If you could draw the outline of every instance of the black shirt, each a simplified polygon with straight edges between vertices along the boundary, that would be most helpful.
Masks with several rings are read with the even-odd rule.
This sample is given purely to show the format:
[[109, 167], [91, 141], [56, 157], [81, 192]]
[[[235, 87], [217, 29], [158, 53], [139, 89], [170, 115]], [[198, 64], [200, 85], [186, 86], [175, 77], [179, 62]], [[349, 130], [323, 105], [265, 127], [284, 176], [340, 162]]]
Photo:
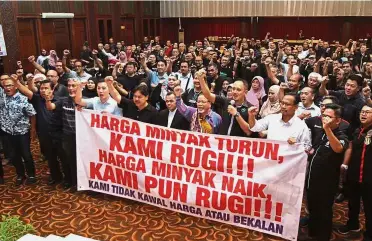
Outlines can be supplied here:
[[[362, 181], [364, 183], [372, 184], [372, 143], [367, 144], [365, 141], [368, 132], [372, 130], [372, 125], [368, 128], [358, 128], [354, 133], [354, 138], [352, 142], [352, 152], [348, 170], [347, 175], [347, 180], [353, 182], [358, 182]], [[363, 168], [361, 173], [361, 171], [362, 161], [363, 163]]]
[[[309, 128], [311, 133], [312, 147], [315, 151], [318, 148], [321, 142], [324, 132], [323, 125], [321, 117], [317, 116], [316, 117], [312, 117], [305, 119], [305, 122], [308, 127]], [[352, 138], [351, 135], [349, 127], [349, 123], [344, 120], [341, 120], [340, 125], [338, 128], [344, 133], [347, 135], [349, 140]]]
[[[222, 116], [221, 114], [222, 119], [222, 123], [221, 125], [219, 134], [226, 135], [234, 136], [247, 137], [246, 133], [242, 130], [239, 124], [236, 120], [236, 118], [231, 115], [227, 112], [227, 106], [230, 104], [230, 100], [224, 97], [220, 96], [216, 96], [215, 103], [215, 105], [222, 106]], [[237, 107], [234, 105], [237, 110], [240, 114], [244, 120], [248, 120], [248, 108], [252, 106], [250, 103], [246, 102], [241, 105], [241, 106]], [[229, 129], [231, 122], [232, 120], [232, 124], [231, 129], [229, 134]]]
[[73, 99], [69, 96], [70, 97], [60, 98], [55, 102], [56, 109], [53, 111], [53, 115], [51, 121], [50, 127], [51, 132], [58, 132], [58, 134], [62, 130], [64, 134], [69, 135], [75, 135], [75, 104]]
[[117, 78], [117, 82], [121, 84], [122, 84], [124, 89], [130, 92], [131, 91], [139, 84], [141, 79], [142, 79], [142, 76], [140, 75], [135, 74], [135, 75], [131, 77], [126, 74], [118, 74]]
[[157, 111], [152, 105], [148, 104], [144, 109], [140, 110], [137, 107], [132, 100], [130, 100], [122, 96], [120, 104], [118, 106], [123, 109], [123, 116], [134, 120], [141, 121], [147, 123], [156, 124]]
[[319, 141], [318, 146], [313, 155], [309, 155], [309, 165], [308, 172], [306, 180], [306, 188], [310, 189], [315, 187], [317, 191], [322, 190], [327, 191], [336, 192], [339, 180], [340, 168], [343, 161], [344, 153], [348, 147], [349, 143], [347, 136], [339, 128], [335, 128], [337, 129], [332, 130], [333, 133], [340, 142], [343, 147], [343, 151], [339, 153], [334, 152], [329, 143], [327, 135], [325, 134], [322, 135]]
[[[38, 94], [34, 93], [32, 98], [30, 101], [32, 104], [37, 114], [36, 117], [36, 128], [38, 133], [41, 134], [46, 134], [50, 132], [49, 127], [53, 115], [53, 111], [51, 111], [47, 110], [46, 106], [46, 102], [44, 98], [43, 98]], [[51, 102], [54, 103], [57, 101], [58, 97], [54, 96]]]
[[337, 97], [339, 101], [339, 105], [343, 107], [343, 111], [342, 118], [345, 120], [350, 123], [352, 130], [354, 130], [360, 125], [359, 114], [365, 103], [364, 99], [363, 98], [359, 92], [356, 96], [351, 97], [351, 98], [347, 97], [344, 90], [335, 91], [329, 90], [329, 95], [332, 95]]
[[53, 94], [58, 98], [64, 97], [68, 97], [69, 95], [67, 88], [67, 87], [61, 84], [58, 84], [54, 89]]

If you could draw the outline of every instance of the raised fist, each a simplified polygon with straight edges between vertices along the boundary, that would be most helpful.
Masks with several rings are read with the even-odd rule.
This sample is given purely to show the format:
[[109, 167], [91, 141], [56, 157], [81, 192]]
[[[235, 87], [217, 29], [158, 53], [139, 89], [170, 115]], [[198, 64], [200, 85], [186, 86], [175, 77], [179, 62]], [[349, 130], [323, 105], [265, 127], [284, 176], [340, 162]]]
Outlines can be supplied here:
[[174, 88], [174, 92], [176, 97], [180, 97], [181, 96], [183, 91], [180, 85], [179, 85]]
[[28, 61], [31, 63], [35, 62], [35, 57], [33, 55], [28, 57]]
[[70, 53], [70, 51], [65, 49], [63, 52], [64, 56], [68, 56]]
[[104, 79], [107, 84], [110, 85], [108, 84], [113, 84], [114, 80], [112, 76], [106, 76], [108, 77], [104, 77], [106, 78]]

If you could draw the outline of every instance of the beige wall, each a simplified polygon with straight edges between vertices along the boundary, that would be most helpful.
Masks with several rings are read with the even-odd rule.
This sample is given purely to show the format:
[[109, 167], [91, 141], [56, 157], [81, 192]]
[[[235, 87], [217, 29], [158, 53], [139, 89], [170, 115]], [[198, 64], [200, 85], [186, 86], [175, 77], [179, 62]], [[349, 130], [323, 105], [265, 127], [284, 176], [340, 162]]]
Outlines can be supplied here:
[[204, 0], [194, 1], [160, 0], [160, 14], [162, 18], [177, 17], [245, 17], [250, 16], [254, 17], [275, 16], [280, 16], [303, 17], [307, 16], [311, 17], [326, 16], [372, 16], [372, 1], [368, 0], [362, 1], [318, 0], [308, 1], [294, 0], [272, 1], [244, 1], [240, 0], [230, 1], [214, 1]]

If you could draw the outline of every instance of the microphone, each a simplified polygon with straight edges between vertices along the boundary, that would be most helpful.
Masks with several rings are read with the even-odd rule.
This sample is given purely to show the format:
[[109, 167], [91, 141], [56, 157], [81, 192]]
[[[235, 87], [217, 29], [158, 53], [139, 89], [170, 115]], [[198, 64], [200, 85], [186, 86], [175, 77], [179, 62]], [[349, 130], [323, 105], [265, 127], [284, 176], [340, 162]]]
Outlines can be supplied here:
[[234, 106], [235, 102], [235, 100], [230, 100], [230, 105]]

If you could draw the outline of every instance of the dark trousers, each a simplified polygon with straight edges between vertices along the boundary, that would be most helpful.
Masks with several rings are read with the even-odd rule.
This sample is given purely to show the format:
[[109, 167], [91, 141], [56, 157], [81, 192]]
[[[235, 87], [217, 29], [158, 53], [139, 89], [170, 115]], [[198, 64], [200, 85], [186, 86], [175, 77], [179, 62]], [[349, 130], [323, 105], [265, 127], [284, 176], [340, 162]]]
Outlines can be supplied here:
[[70, 170], [71, 184], [71, 185], [76, 186], [77, 182], [77, 176], [76, 147], [76, 139], [75, 135], [64, 135], [63, 138], [63, 147], [65, 154], [66, 161], [66, 165], [68, 165]]
[[349, 210], [348, 217], [349, 219], [347, 223], [348, 227], [354, 229], [358, 229], [359, 227], [360, 200], [362, 197], [365, 216], [365, 228], [366, 226], [365, 238], [372, 239], [372, 184], [353, 182], [349, 182], [348, 187], [349, 196], [349, 200], [348, 204]]
[[[17, 176], [20, 177], [24, 177], [25, 175], [25, 168], [29, 177], [34, 177], [35, 175], [35, 168], [34, 161], [31, 154], [30, 145], [30, 136], [29, 132], [23, 135], [7, 135], [8, 137], [9, 142], [11, 145], [13, 149], [12, 158], [11, 157], [14, 167], [15, 165]], [[22, 160], [23, 157], [23, 162]]]
[[10, 143], [8, 136], [5, 132], [1, 131], [0, 134], [3, 149], [4, 157], [10, 161], [13, 154], [13, 149]]
[[0, 160], [0, 178], [3, 178], [4, 176], [3, 166]]
[[48, 133], [39, 133], [38, 137], [39, 137], [40, 148], [44, 150], [44, 154], [48, 161], [48, 165], [50, 170], [51, 178], [56, 181], [62, 180], [63, 175], [60, 167], [62, 166], [65, 182], [71, 182], [70, 171], [69, 165], [67, 164], [64, 150], [62, 144], [62, 139], [57, 137], [53, 137]]
[[334, 197], [336, 193], [336, 188], [333, 190], [322, 187], [321, 184], [317, 185], [312, 184], [307, 191], [307, 202], [309, 213], [309, 236], [316, 238], [317, 241], [326, 241], [330, 240], [332, 231], [332, 225], [333, 211], [332, 209], [334, 201]]

